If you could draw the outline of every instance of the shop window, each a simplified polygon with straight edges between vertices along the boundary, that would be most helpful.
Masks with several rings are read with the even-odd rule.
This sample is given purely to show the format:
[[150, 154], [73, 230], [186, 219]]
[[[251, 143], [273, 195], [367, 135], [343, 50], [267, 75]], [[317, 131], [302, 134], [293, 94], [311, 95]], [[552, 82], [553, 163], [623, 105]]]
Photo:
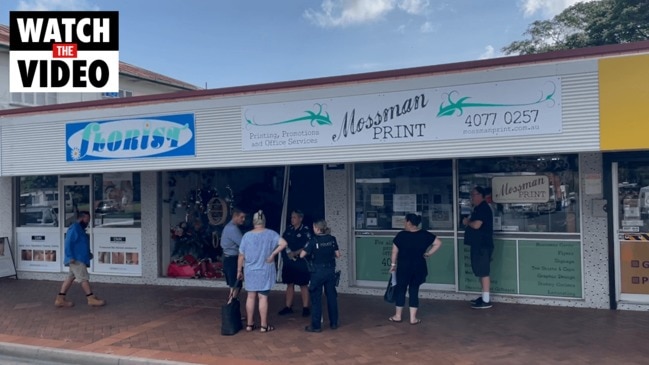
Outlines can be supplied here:
[[367, 230], [399, 230], [403, 228], [406, 213], [415, 213], [422, 216], [422, 229], [431, 230], [453, 230], [453, 193], [452, 160], [442, 160], [440, 161], [422, 161], [355, 164], [355, 228]]
[[56, 227], [59, 225], [58, 176], [31, 176], [29, 177], [21, 177], [19, 181], [19, 195], [18, 199], [19, 205], [19, 214], [17, 226], [46, 226]]
[[25, 106], [35, 106], [50, 105], [57, 104], [58, 101], [58, 97], [56, 93], [36, 93], [29, 92], [25, 93], [11, 93], [11, 103], [13, 104]]
[[141, 227], [140, 173], [120, 172], [118, 173], [109, 173], [93, 175], [94, 184], [94, 206], [93, 213], [94, 227]]
[[642, 161], [623, 161], [618, 163], [618, 190], [619, 202], [618, 223], [621, 231], [629, 233], [649, 232], [649, 163]]
[[162, 207], [164, 218], [170, 225], [170, 230], [163, 243], [163, 261], [167, 266], [167, 277], [190, 277], [211, 279], [222, 277], [222, 250], [220, 242], [222, 229], [230, 220], [235, 207], [246, 213], [247, 219], [241, 229], [242, 233], [252, 228], [252, 214], [260, 209], [264, 211], [267, 220], [266, 227], [280, 233], [281, 225], [284, 167], [265, 167], [263, 168], [241, 168], [210, 170], [191, 170], [165, 172], [162, 176], [167, 185], [163, 188]]
[[545, 156], [531, 156], [459, 160], [458, 218], [458, 227], [462, 231], [461, 218], [471, 213], [470, 191], [476, 186], [485, 187], [490, 194], [486, 197], [494, 212], [494, 230], [506, 232], [534, 232], [579, 233], [579, 200], [578, 155], [547, 155]]

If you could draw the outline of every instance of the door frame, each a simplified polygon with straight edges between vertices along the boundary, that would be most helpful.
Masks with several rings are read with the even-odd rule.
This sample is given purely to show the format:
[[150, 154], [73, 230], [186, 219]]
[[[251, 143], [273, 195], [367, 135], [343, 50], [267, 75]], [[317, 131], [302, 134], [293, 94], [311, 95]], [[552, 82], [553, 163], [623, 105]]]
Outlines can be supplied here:
[[633, 152], [615, 152], [603, 153], [603, 170], [604, 198], [606, 199], [608, 208], [608, 226], [610, 227], [608, 231], [609, 252], [609, 298], [611, 309], [617, 309], [619, 302], [625, 302], [643, 304], [649, 303], [649, 295], [639, 294], [623, 294], [621, 291], [620, 230], [619, 215], [619, 184], [618, 174], [619, 162], [632, 162], [636, 161], [649, 163], [649, 152], [641, 151]]
[[[58, 185], [59, 200], [58, 204], [59, 214], [59, 224], [62, 253], [63, 253], [61, 261], [61, 271], [64, 271], [65, 237], [67, 230], [69, 226], [65, 226], [66, 217], [65, 204], [66, 206], [65, 187], [68, 186], [88, 186], [89, 192], [89, 207], [94, 207], [94, 201], [92, 179], [90, 175], [83, 175], [81, 176], [59, 176]], [[93, 219], [91, 219], [88, 226], [88, 232], [91, 249], [93, 246]], [[92, 212], [90, 212], [91, 216], [92, 218]], [[95, 265], [91, 265], [92, 268]], [[76, 222], [76, 217], [74, 219]]]

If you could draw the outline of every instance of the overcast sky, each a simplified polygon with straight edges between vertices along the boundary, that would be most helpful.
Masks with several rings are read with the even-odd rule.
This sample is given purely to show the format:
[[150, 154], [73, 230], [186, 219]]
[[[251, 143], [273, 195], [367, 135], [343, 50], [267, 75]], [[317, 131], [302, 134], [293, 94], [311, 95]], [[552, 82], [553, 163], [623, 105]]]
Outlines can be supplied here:
[[0, 0], [0, 23], [8, 25], [9, 11], [44, 10], [90, 10], [119, 11], [120, 30], [120, 60], [202, 87], [214, 88], [321, 77], [440, 64], [503, 56], [499, 50], [515, 40], [520, 40], [531, 22], [550, 18], [578, 1], [572, 0], [247, 0]]

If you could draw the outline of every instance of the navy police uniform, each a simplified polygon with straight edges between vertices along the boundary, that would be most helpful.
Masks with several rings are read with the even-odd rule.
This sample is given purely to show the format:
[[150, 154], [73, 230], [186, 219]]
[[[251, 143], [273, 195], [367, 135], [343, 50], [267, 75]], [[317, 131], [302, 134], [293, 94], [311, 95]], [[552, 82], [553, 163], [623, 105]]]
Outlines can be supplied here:
[[321, 329], [322, 306], [322, 298], [323, 286], [326, 295], [330, 326], [334, 329], [338, 327], [338, 313], [335, 270], [336, 266], [336, 252], [339, 248], [335, 237], [329, 234], [315, 235], [308, 243], [305, 248], [306, 254], [306, 258], [311, 258], [314, 270], [311, 274], [311, 281], [309, 287], [312, 305], [311, 316], [311, 329], [317, 330]]
[[309, 228], [301, 224], [297, 229], [291, 225], [287, 229], [282, 236], [287, 242], [287, 250], [282, 251], [283, 264], [282, 271], [282, 281], [286, 284], [293, 284], [301, 286], [309, 285], [310, 275], [305, 260], [299, 258], [299, 255], [292, 259], [288, 255], [286, 251], [293, 252], [303, 249], [311, 237], [311, 234]]

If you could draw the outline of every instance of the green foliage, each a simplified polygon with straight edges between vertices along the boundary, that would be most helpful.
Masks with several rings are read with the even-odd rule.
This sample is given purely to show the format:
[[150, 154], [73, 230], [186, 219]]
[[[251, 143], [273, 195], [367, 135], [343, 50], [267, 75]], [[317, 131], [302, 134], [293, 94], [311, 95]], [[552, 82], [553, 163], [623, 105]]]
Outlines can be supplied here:
[[568, 8], [550, 20], [536, 21], [530, 24], [524, 35], [527, 39], [513, 42], [501, 50], [506, 54], [534, 54], [565, 49], [583, 48], [593, 46], [641, 41], [649, 39], [649, 0], [598, 0], [589, 2], [580, 2]]

